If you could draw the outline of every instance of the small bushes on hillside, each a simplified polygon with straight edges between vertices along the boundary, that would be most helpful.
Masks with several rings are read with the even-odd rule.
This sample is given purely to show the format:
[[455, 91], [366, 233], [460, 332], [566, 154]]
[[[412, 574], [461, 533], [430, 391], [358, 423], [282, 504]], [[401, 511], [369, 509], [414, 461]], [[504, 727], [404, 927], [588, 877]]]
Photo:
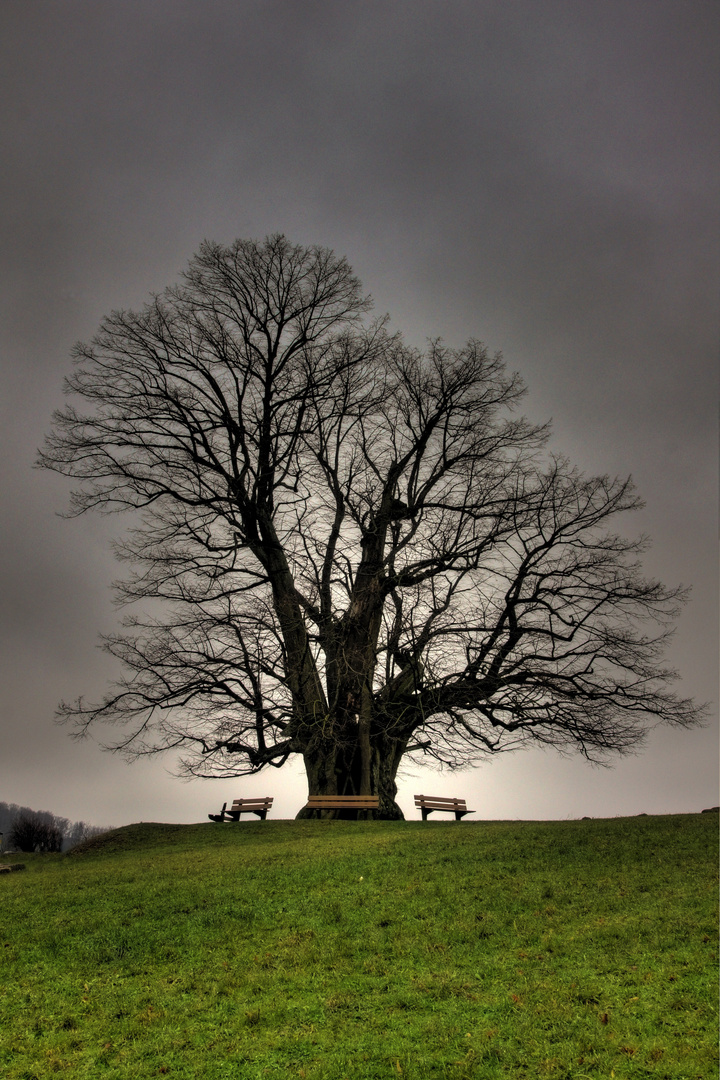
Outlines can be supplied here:
[[48, 821], [44, 815], [30, 811], [22, 811], [13, 821], [9, 836], [9, 845], [23, 852], [58, 852], [62, 851], [63, 835], [61, 830], [56, 823]]
[[90, 825], [83, 821], [73, 822], [66, 818], [55, 815], [48, 811], [36, 811], [28, 807], [0, 802], [0, 834], [5, 834], [5, 843], [0, 845], [6, 850], [15, 849], [24, 852], [53, 852], [66, 851], [108, 830], [101, 827]]

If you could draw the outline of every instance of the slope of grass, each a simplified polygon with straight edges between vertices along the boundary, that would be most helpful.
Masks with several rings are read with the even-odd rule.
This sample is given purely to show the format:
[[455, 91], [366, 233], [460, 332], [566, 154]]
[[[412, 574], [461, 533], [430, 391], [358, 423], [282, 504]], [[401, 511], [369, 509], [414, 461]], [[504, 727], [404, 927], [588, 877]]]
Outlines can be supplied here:
[[546, 823], [454, 823], [245, 822], [239, 825], [137, 825], [114, 831], [65, 856], [22, 856], [26, 871], [0, 876], [0, 1074], [10, 1080], [55, 1076], [132, 1080], [157, 1076], [214, 1080], [299, 1077], [315, 1080], [394, 1078], [662, 1078], [707, 1080], [716, 1076], [717, 818], [716, 814]]

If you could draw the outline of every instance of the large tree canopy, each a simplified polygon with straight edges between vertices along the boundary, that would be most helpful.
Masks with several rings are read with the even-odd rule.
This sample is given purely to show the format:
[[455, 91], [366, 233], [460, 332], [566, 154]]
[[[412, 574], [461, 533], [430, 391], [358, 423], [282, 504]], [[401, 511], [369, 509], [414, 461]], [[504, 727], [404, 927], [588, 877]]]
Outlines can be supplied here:
[[98, 705], [61, 706], [82, 732], [96, 720], [124, 725], [118, 747], [131, 756], [177, 748], [186, 774], [236, 777], [302, 754], [312, 794], [379, 794], [382, 817], [397, 817], [395, 776], [402, 757], [420, 755], [454, 766], [531, 741], [577, 750], [595, 760], [633, 748], [654, 720], [685, 726], [697, 722], [702, 710], [667, 689], [675, 674], [662, 666], [663, 647], [682, 592], [645, 579], [637, 561], [645, 543], [618, 536], [612, 519], [640, 505], [629, 481], [584, 476], [544, 450], [548, 431], [516, 416], [523, 384], [476, 340], [456, 350], [434, 341], [421, 353], [364, 315], [371, 307], [345, 260], [324, 249], [299, 247], [276, 235], [262, 243], [204, 244], [178, 286], [167, 290], [139, 313], [114, 311], [89, 345], [79, 345], [68, 391], [84, 400], [86, 412], [58, 411], [40, 464], [79, 480], [70, 511], [136, 511], [117, 554], [132, 567], [118, 594], [127, 603], [151, 601], [150, 610], [126, 619], [125, 632], [105, 639], [105, 648], [123, 662], [128, 676]]

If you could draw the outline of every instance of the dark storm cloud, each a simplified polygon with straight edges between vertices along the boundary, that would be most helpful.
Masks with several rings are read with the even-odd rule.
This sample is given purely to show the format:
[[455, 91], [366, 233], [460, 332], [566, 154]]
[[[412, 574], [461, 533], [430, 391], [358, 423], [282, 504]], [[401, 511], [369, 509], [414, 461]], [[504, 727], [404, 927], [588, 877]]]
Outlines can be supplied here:
[[[696, 584], [696, 600], [682, 623], [676, 651], [690, 694], [714, 695], [717, 334], [717, 4], [699, 0], [504, 0], [297, 2], [10, 0], [0, 7], [0, 200], [3, 208], [0, 247], [3, 389], [4, 631], [9, 667], [6, 728], [46, 733], [57, 698], [103, 687], [102, 662], [88, 644], [114, 619], [107, 599], [109, 526], [57, 521], [66, 489], [57, 478], [32, 472], [29, 464], [56, 405], [73, 340], [90, 336], [107, 309], [137, 305], [172, 281], [205, 236], [224, 241], [284, 230], [294, 242], [327, 244], [342, 252], [410, 339], [483, 337], [527, 377], [534, 417], [555, 416], [557, 445], [590, 470], [634, 473], [650, 505], [640, 525], [656, 535], [651, 570]], [[55, 732], [52, 752], [69, 763], [78, 750]], [[56, 807], [71, 817], [91, 817], [85, 808]], [[23, 792], [0, 794], [7, 801], [29, 802]], [[13, 734], [5, 736], [4, 754], [13, 754]]]

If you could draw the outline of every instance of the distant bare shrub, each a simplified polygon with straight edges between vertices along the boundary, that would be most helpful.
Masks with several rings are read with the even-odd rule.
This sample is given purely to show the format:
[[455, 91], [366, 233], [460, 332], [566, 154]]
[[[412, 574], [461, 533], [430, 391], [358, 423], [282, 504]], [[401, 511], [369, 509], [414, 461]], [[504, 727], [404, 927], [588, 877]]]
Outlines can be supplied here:
[[11, 846], [16, 848], [23, 852], [60, 852], [63, 844], [63, 831], [59, 820], [47, 820], [51, 815], [29, 811], [23, 811], [13, 819], [9, 837], [9, 842]]
[[65, 834], [63, 850], [69, 850], [81, 843], [105, 832], [109, 831], [108, 827], [93, 826], [83, 821], [74, 822], [69, 831]]
[[[0, 802], [0, 847], [5, 850], [38, 851], [65, 851], [95, 836], [108, 831], [108, 827], [98, 827], [82, 821], [74, 822], [47, 811], [35, 811], [29, 807], [10, 803]], [[1, 840], [4, 833], [4, 844]]]

